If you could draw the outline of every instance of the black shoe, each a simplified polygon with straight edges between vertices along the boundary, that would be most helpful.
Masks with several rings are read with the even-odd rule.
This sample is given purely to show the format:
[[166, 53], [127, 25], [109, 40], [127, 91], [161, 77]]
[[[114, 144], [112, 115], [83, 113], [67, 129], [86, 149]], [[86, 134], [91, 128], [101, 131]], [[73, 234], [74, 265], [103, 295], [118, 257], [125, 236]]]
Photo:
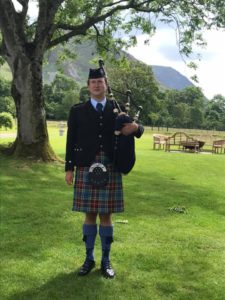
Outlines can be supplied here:
[[102, 262], [101, 265], [101, 271], [102, 275], [106, 278], [110, 278], [110, 279], [114, 278], [115, 274], [115, 273], [111, 266], [110, 261], [106, 261], [108, 262]]
[[95, 261], [87, 259], [86, 259], [84, 263], [81, 267], [78, 273], [79, 276], [84, 276], [88, 274], [95, 266]]

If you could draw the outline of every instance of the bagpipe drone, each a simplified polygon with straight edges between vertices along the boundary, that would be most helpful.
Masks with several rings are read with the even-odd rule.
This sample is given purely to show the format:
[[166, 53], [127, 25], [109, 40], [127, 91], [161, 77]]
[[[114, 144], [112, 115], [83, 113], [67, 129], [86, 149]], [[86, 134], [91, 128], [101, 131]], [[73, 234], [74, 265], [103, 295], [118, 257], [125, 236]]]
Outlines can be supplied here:
[[121, 134], [121, 130], [126, 122], [127, 123], [138, 122], [141, 110], [142, 110], [142, 106], [138, 106], [138, 109], [133, 118], [129, 115], [131, 103], [131, 91], [127, 90], [125, 94], [126, 96], [126, 102], [123, 110], [114, 97], [112, 90], [109, 84], [106, 71], [104, 67], [104, 61], [99, 59], [99, 67], [103, 69], [107, 83], [109, 99], [112, 103], [113, 107], [113, 111], [116, 116], [115, 120], [114, 141], [113, 140], [114, 146], [114, 160], [113, 162], [116, 167], [118, 171], [124, 174], [128, 174], [132, 169], [135, 163], [136, 158], [135, 151], [135, 142], [133, 134], [129, 135], [125, 135]]

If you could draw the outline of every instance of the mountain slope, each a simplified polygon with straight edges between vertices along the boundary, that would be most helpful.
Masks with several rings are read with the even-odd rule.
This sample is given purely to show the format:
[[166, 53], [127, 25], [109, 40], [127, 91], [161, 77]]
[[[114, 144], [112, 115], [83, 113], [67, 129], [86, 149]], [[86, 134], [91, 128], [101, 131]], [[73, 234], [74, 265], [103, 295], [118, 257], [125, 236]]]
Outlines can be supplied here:
[[[43, 79], [44, 83], [49, 83], [53, 81], [59, 67], [64, 70], [64, 73], [75, 80], [82, 86], [86, 85], [89, 68], [94, 68], [97, 66], [91, 63], [91, 61], [96, 54], [96, 48], [92, 42], [86, 42], [80, 45], [75, 45], [71, 44], [72, 51], [77, 54], [77, 58], [74, 60], [69, 60], [65, 61], [59, 66], [57, 66], [57, 54], [59, 47], [50, 52], [47, 57], [47, 64], [44, 64], [43, 69]], [[187, 78], [183, 75], [171, 67], [153, 65], [151, 66], [156, 79], [164, 90], [164, 88], [181, 90], [185, 88], [190, 86], [194, 86], [192, 82]], [[1, 76], [5, 78], [9, 78], [11, 81], [11, 73], [9, 68], [6, 64], [0, 67], [1, 69]], [[125, 52], [127, 59], [132, 60], [138, 60], [131, 55]]]
[[155, 77], [159, 83], [166, 87], [170, 89], [174, 89], [181, 90], [185, 88], [190, 86], [194, 86], [194, 84], [186, 77], [171, 67], [162, 66], [152, 65], [152, 69], [155, 76]]

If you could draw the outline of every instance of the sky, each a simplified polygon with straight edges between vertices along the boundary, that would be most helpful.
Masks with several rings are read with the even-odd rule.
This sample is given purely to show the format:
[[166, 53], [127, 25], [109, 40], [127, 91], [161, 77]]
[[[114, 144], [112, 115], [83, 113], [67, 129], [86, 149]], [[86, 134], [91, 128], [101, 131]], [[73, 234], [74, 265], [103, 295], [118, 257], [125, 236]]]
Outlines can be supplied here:
[[[198, 69], [195, 71], [187, 67], [188, 60], [184, 61], [179, 53], [176, 38], [176, 34], [174, 28], [163, 26], [159, 26], [153, 37], [151, 37], [149, 45], [143, 45], [147, 37], [141, 34], [137, 35], [137, 46], [130, 48], [127, 51], [140, 61], [150, 65], [156, 65], [172, 67], [191, 80], [191, 76], [197, 75], [198, 79], [198, 83], [193, 82], [195, 85], [200, 87], [207, 98], [212, 99], [217, 94], [222, 94], [225, 98], [225, 29], [217, 31], [213, 30], [204, 32], [203, 36], [208, 45], [204, 48], [194, 48], [194, 56], [197, 57], [198, 52], [201, 56], [201, 60], [192, 60], [198, 64]], [[38, 11], [35, 1], [34, 2], [30, 1], [28, 13], [31, 18], [36, 18]], [[13, 1], [18, 10], [20, 5], [14, 0]]]
[[168, 28], [163, 27], [158, 29], [155, 34], [150, 40], [149, 45], [144, 45], [144, 41], [148, 36], [141, 35], [137, 36], [138, 43], [137, 46], [128, 49], [128, 52], [138, 59], [150, 65], [156, 65], [172, 67], [191, 80], [191, 76], [196, 74], [198, 78], [198, 83], [193, 82], [197, 86], [201, 87], [206, 97], [210, 99], [217, 94], [222, 94], [225, 98], [225, 30], [218, 31], [214, 30], [204, 32], [203, 36], [208, 45], [204, 48], [198, 48], [194, 47], [194, 55], [196, 59], [198, 52], [201, 56], [200, 62], [198, 59], [192, 60], [198, 64], [198, 68], [196, 71], [187, 67], [188, 60], [184, 61], [179, 53], [176, 41], [176, 35], [174, 29], [167, 27]]

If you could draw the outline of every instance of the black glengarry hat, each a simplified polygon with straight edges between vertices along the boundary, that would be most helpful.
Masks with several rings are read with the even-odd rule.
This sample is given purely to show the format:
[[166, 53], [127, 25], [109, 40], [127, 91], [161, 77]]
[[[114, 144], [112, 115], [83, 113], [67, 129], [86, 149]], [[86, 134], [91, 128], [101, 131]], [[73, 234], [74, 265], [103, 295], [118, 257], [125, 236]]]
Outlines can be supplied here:
[[101, 68], [97, 68], [99, 69], [90, 69], [89, 71], [89, 75], [88, 79], [92, 79], [105, 77], [105, 73], [103, 69]]

